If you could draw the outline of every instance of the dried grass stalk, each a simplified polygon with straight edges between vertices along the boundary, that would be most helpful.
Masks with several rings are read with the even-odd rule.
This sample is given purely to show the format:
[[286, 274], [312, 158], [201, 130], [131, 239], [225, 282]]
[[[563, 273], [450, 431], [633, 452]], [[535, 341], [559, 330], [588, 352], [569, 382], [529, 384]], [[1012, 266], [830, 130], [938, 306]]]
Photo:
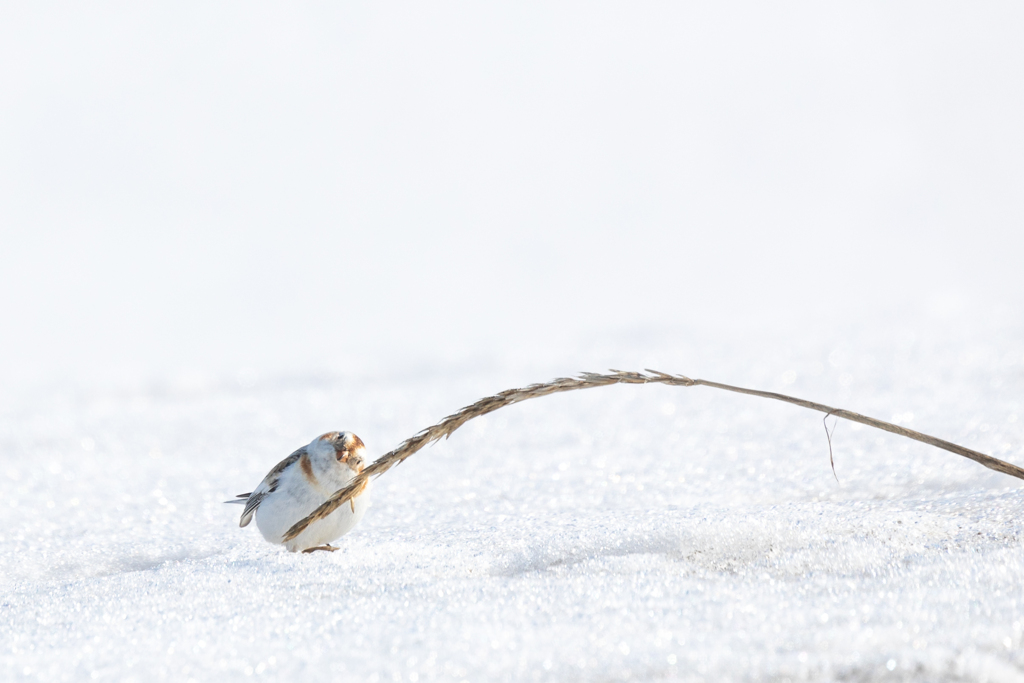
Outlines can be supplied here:
[[559, 378], [547, 383], [532, 384], [524, 388], [506, 390], [475, 402], [411, 437], [364, 469], [349, 485], [333, 494], [331, 498], [306, 517], [290, 527], [283, 540], [291, 540], [297, 536], [310, 524], [327, 516], [362, 490], [370, 477], [379, 476], [430, 443], [449, 436], [469, 420], [518, 402], [562, 392], [619, 384], [642, 384], [657, 383], [675, 386], [704, 386], [782, 401], [886, 431], [931, 445], [973, 460], [992, 469], [1024, 480], [1024, 469], [1009, 463], [951, 442], [857, 413], [777, 393], [750, 389], [699, 379], [693, 379], [680, 375], [672, 375], [649, 369], [644, 373], [611, 370], [610, 374], [582, 373], [578, 378]]

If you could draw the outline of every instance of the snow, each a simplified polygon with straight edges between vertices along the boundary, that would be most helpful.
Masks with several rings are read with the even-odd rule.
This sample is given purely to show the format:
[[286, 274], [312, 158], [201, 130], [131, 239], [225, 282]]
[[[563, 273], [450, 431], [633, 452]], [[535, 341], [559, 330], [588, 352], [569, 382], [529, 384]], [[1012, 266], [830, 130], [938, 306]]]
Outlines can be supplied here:
[[835, 425], [833, 477], [822, 414], [703, 387], [616, 386], [546, 397], [483, 416], [377, 479], [367, 515], [333, 554], [294, 555], [268, 544], [223, 501], [253, 488], [280, 459], [327, 430], [354, 430], [374, 457], [461, 407], [501, 390], [583, 371], [655, 369], [802, 397], [888, 420], [1024, 465], [1024, 125], [1022, 3], [579, 3], [290, 3], [218, 1], [163, 3], [6, 3], [0, 34], [0, 681], [796, 681], [1015, 681], [1024, 679], [1021, 482], [955, 455], [845, 421]]
[[[31, 405], [7, 411], [0, 427], [3, 451], [1, 671], [8, 680], [239, 680], [258, 675], [279, 680], [924, 680], [1018, 680], [1024, 612], [1021, 505], [1018, 482], [953, 455], [844, 421], [834, 434], [837, 482], [831, 473], [821, 416], [789, 406], [702, 388], [610, 387], [534, 400], [479, 419], [378, 479], [368, 516], [334, 554], [292, 555], [237, 527], [237, 508], [220, 502], [253, 486], [277, 460], [319, 432], [352, 428], [378, 453], [464, 404], [505, 387], [507, 367], [499, 360], [469, 372], [448, 367], [402, 376], [271, 377], [244, 387], [231, 378], [190, 389], [154, 386], [128, 390], [39, 394]], [[621, 354], [667, 359], [680, 338], [697, 365], [719, 365], [718, 379], [791, 392], [910, 425], [1019, 462], [1024, 352], [1019, 318], [986, 323], [984, 342], [923, 317], [887, 332], [848, 330], [794, 350], [786, 337], [761, 338], [761, 358], [735, 358], [729, 341], [687, 331], [619, 338]]]

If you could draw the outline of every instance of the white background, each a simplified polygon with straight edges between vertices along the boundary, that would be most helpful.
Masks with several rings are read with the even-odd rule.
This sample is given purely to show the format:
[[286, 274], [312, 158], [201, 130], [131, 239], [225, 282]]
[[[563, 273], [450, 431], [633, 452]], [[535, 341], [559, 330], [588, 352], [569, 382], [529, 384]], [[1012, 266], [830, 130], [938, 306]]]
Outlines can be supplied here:
[[835, 482], [819, 419], [807, 412], [688, 389], [616, 388], [542, 400], [479, 421], [380, 480], [369, 516], [333, 556], [295, 558], [238, 528], [223, 498], [251, 489], [278, 459], [328, 429], [355, 429], [376, 456], [456, 408], [491, 392], [578, 371], [648, 367], [789, 393], [890, 419], [1019, 462], [1024, 371], [1024, 125], [1024, 10], [1017, 3], [413, 4], [242, 3], [92, 4], [3, 3], [0, 33], [0, 512], [4, 572], [0, 659], [8, 678], [222, 680], [259, 674], [310, 679], [872, 679], [1017, 679], [1021, 670], [1021, 512], [1014, 481], [944, 453], [839, 425]]
[[831, 322], [901, 305], [928, 306], [936, 298], [1014, 304], [1024, 291], [1018, 271], [1024, 233], [1024, 57], [1019, 39], [1023, 11], [1013, 3], [974, 5], [931, 3], [657, 5], [369, 5], [213, 3], [90, 6], [10, 3], [0, 24], [0, 227], [0, 312], [5, 328], [0, 373], [34, 378], [61, 373], [163, 373], [366, 366], [382, 369], [406, 357], [460, 359], [520, 345], [568, 361], [574, 341], [636, 326], [760, 324], [801, 314]]

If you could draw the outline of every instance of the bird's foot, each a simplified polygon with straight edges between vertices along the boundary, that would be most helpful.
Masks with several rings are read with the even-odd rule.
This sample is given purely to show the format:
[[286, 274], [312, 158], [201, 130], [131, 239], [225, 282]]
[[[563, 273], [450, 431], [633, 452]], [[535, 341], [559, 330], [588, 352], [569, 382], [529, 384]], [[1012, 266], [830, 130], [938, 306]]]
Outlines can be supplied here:
[[312, 547], [302, 550], [302, 553], [306, 554], [314, 552], [319, 550], [331, 552], [338, 550], [338, 548], [328, 544], [323, 545], [317, 546]]

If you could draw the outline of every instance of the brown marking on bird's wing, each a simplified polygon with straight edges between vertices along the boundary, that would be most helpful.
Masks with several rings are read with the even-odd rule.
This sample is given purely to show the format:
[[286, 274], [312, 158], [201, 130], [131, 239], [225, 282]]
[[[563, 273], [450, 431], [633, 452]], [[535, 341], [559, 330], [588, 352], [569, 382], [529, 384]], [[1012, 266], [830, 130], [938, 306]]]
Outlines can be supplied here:
[[267, 484], [270, 491], [276, 490], [279, 478], [285, 470], [306, 454], [306, 448], [302, 447], [280, 462], [267, 474], [264, 480]]
[[300, 466], [304, 476], [312, 485], [317, 486], [318, 482], [314, 474], [310, 460], [307, 453], [304, 452], [299, 460]]
[[260, 486], [248, 495], [247, 500], [240, 519], [240, 527], [247, 526], [256, 510], [264, 498], [278, 488], [279, 479], [285, 470], [307, 453], [304, 446], [278, 463], [265, 477]]

